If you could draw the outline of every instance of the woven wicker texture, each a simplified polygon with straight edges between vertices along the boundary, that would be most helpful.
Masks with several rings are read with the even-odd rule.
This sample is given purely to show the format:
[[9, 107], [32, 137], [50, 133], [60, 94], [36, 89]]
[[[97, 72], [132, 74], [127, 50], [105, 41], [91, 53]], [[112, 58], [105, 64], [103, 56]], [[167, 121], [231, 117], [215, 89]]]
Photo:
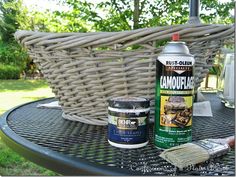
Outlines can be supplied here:
[[154, 110], [155, 78], [156, 69], [155, 66], [155, 61], [162, 48], [159, 44], [164, 44], [164, 41], [170, 40], [172, 34], [178, 31], [181, 36], [181, 40], [186, 42], [196, 60], [195, 75], [195, 89], [196, 91], [212, 64], [212, 60], [223, 44], [225, 40], [232, 38], [234, 33], [234, 25], [229, 25], [186, 24], [186, 25], [167, 26], [134, 30], [130, 31], [114, 32], [69, 33], [49, 33], [26, 31], [19, 31], [15, 33], [15, 38], [28, 49], [30, 55], [38, 66], [49, 83], [59, 102], [63, 109], [63, 117], [72, 120], [80, 121], [88, 124], [107, 125], [107, 100], [112, 97], [123, 96], [143, 96], [151, 99], [151, 116], [153, 116]]

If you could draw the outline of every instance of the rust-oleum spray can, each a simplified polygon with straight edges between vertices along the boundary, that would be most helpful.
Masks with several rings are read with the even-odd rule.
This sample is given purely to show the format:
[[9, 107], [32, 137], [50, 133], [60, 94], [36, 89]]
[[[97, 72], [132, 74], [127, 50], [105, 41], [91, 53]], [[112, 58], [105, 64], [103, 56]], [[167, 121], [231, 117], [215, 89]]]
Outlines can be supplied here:
[[156, 64], [156, 83], [155, 106], [155, 118], [154, 141], [155, 145], [160, 148], [164, 149], [179, 145], [185, 143], [192, 141], [192, 112], [194, 89], [194, 78], [193, 74], [194, 66], [194, 60], [193, 56], [189, 53], [189, 49], [184, 42], [179, 41], [179, 34], [177, 33], [172, 36], [172, 41], [167, 44], [164, 48], [162, 52], [158, 57]]

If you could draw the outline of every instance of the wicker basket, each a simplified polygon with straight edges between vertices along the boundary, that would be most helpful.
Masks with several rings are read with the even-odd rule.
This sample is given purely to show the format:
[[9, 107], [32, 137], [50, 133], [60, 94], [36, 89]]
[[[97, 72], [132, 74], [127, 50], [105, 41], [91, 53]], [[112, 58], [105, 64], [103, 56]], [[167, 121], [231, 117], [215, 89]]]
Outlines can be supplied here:
[[151, 116], [154, 112], [155, 76], [155, 61], [162, 47], [156, 47], [159, 42], [170, 40], [172, 34], [176, 32], [180, 33], [182, 41], [185, 41], [190, 49], [191, 54], [195, 55], [196, 62], [195, 81], [195, 91], [199, 87], [209, 68], [217, 52], [226, 40], [233, 37], [234, 31], [233, 25], [227, 25], [187, 24], [183, 25], [167, 26], [134, 30], [130, 31], [114, 32], [73, 33], [49, 33], [26, 31], [19, 31], [15, 33], [15, 38], [28, 49], [30, 56], [39, 67], [50, 85], [63, 110], [63, 117], [67, 119], [79, 121], [90, 124], [103, 125], [107, 125], [107, 100], [112, 97], [129, 95], [130, 96], [145, 96], [151, 100]]

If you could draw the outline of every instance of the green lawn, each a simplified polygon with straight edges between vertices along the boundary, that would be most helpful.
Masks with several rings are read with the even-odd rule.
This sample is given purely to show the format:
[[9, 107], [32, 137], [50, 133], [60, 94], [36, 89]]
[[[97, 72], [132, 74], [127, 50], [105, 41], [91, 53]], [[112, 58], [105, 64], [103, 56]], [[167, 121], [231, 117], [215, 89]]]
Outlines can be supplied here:
[[[47, 84], [44, 80], [0, 80], [0, 114], [4, 113], [7, 110], [18, 105], [35, 100], [54, 96]], [[0, 139], [0, 176], [2, 175], [7, 176], [12, 175], [16, 176], [37, 175], [39, 176], [42, 175], [46, 176], [51, 175], [58, 175], [53, 172], [39, 166], [25, 159], [7, 147]]]

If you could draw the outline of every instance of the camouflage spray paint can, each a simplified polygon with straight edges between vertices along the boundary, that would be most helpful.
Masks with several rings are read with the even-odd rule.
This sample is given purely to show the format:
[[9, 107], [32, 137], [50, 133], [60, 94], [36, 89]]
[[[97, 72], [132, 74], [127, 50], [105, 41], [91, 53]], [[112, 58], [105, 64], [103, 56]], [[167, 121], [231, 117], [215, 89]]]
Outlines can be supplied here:
[[194, 60], [193, 56], [189, 53], [189, 49], [184, 42], [179, 41], [179, 34], [177, 33], [172, 36], [172, 41], [167, 44], [164, 48], [162, 52], [158, 57], [156, 64], [156, 78], [155, 111], [155, 119], [154, 138], [154, 142], [157, 147], [165, 149], [185, 143], [192, 141], [192, 111], [194, 91], [194, 77], [193, 73], [194, 67]]

